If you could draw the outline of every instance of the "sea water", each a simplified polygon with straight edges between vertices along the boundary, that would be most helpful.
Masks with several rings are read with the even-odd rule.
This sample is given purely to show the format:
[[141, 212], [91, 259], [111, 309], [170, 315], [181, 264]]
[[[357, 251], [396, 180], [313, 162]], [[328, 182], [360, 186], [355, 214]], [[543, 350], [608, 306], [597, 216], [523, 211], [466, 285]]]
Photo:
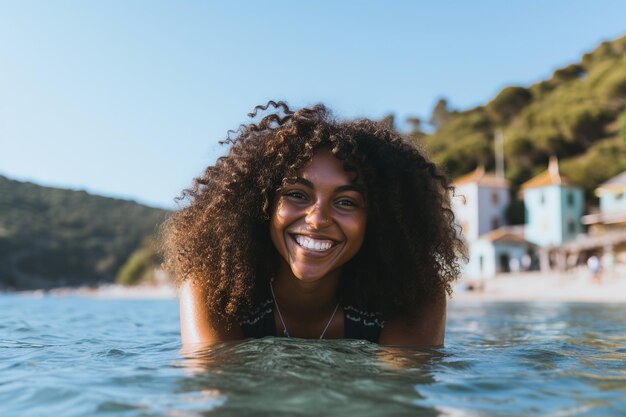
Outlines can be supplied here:
[[223, 344], [183, 354], [180, 349], [177, 301], [173, 300], [105, 300], [86, 298], [0, 295], [0, 417], [34, 416], [433, 416], [626, 416], [626, 304], [498, 303], [451, 302], [448, 315], [448, 329], [445, 347], [431, 350], [400, 349], [354, 340], [326, 341], [271, 338]]

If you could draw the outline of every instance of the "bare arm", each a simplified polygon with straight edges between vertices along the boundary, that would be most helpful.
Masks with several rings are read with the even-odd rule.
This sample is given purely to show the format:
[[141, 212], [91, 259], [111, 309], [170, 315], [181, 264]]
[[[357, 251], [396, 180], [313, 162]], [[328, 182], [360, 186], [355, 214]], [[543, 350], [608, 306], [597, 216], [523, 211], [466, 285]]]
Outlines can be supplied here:
[[185, 281], [181, 286], [179, 295], [180, 309], [180, 325], [182, 342], [184, 347], [186, 346], [204, 344], [212, 344], [225, 341], [236, 340], [240, 340], [244, 338], [242, 331], [238, 325], [233, 323], [228, 330], [226, 323], [212, 318], [211, 314], [206, 304], [206, 300], [205, 291], [202, 287], [195, 285], [189, 281]]
[[444, 342], [447, 300], [445, 293], [421, 305], [416, 318], [410, 321], [410, 322], [403, 318], [399, 318], [388, 321], [382, 331], [379, 341], [380, 345], [410, 346], [417, 347], [433, 347], [442, 346]]

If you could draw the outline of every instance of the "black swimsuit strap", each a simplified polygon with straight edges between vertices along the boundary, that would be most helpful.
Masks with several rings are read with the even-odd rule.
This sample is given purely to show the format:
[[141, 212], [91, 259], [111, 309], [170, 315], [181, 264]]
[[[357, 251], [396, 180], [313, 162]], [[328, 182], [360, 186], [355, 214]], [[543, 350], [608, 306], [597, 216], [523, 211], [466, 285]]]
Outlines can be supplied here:
[[[381, 331], [385, 324], [381, 314], [364, 311], [351, 306], [343, 306], [344, 320], [344, 337], [351, 339], [359, 339], [366, 340], [377, 343], [379, 339]], [[262, 303], [260, 307], [252, 314], [248, 315], [239, 322], [245, 337], [250, 338], [259, 338], [276, 335], [276, 328], [274, 316], [274, 303], [272, 299], [268, 299]]]

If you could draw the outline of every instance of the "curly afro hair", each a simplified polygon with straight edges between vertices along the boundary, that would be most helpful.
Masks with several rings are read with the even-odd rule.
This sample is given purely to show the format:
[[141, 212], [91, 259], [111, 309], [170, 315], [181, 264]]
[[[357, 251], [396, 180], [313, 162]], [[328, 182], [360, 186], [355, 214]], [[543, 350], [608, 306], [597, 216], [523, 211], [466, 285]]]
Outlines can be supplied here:
[[357, 167], [364, 185], [368, 211], [365, 239], [359, 253], [343, 267], [338, 289], [338, 298], [345, 304], [382, 313], [388, 318], [412, 315], [424, 300], [451, 292], [451, 284], [459, 275], [459, 256], [464, 256], [465, 250], [457, 236], [449, 201], [451, 188], [449, 180], [421, 152], [383, 124], [369, 120], [337, 121], [323, 104], [293, 112], [286, 103], [270, 101], [264, 106], [258, 106], [248, 115], [261, 121], [243, 125], [223, 142], [231, 145], [227, 156], [219, 158], [214, 166], [209, 166], [179, 198], [187, 203], [167, 219], [163, 227], [164, 266], [177, 277], [178, 281], [190, 280], [206, 289], [208, 307], [211, 312], [232, 322], [252, 311], [269, 296], [269, 281], [278, 268], [279, 256], [270, 239], [269, 226], [276, 190], [297, 176], [297, 172], [309, 161], [317, 147], [327, 147], [347, 166]]

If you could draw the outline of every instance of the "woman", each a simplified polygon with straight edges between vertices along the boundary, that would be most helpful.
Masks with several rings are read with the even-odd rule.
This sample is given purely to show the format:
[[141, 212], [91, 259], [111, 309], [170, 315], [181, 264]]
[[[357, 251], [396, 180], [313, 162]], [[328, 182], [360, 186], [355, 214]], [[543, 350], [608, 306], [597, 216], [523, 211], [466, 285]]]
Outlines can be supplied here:
[[164, 227], [165, 266], [180, 279], [181, 333], [184, 344], [211, 343], [255, 337], [276, 336], [323, 339], [356, 338], [384, 344], [416, 346], [439, 346], [444, 341], [446, 298], [458, 273], [457, 257], [464, 249], [455, 232], [449, 201], [449, 183], [419, 151], [394, 132], [371, 120], [335, 121], [323, 104], [293, 112], [284, 102], [270, 102], [265, 106], [258, 106], [250, 116], [256, 117], [258, 111], [269, 112], [259, 123], [241, 126], [236, 137], [225, 141], [232, 145], [227, 156], [218, 159], [183, 195], [189, 203], [170, 217]]

